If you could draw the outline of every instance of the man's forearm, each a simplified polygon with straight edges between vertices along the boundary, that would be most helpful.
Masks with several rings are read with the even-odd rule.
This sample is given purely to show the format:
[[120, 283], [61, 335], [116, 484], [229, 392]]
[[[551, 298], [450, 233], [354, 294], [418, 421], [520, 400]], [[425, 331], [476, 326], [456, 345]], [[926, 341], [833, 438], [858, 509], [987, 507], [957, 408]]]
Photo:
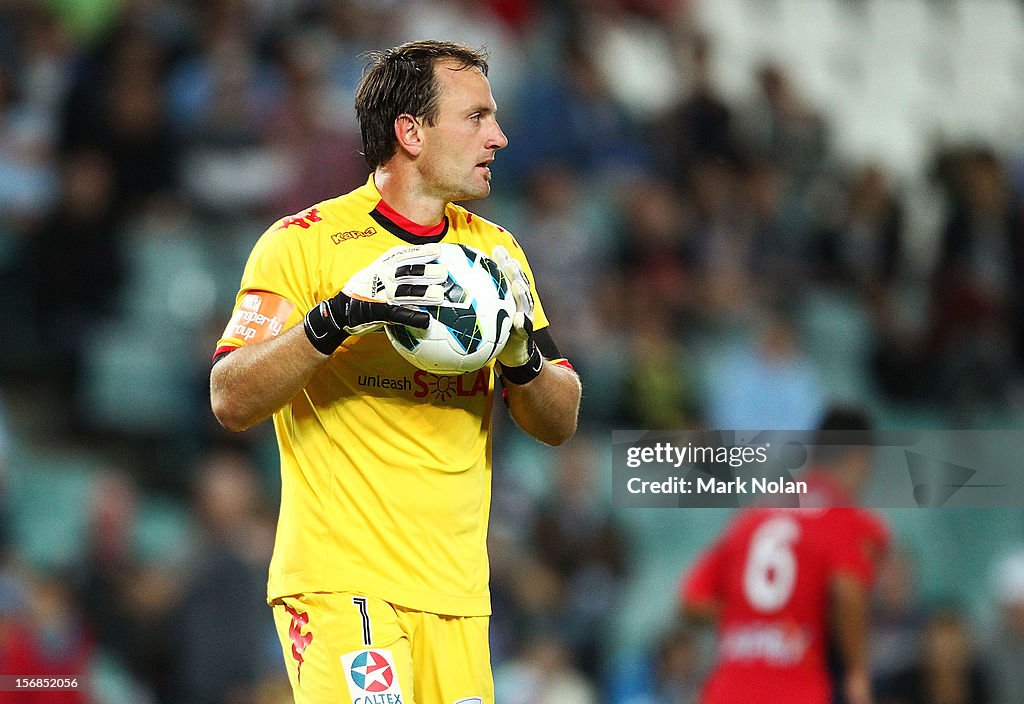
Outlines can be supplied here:
[[211, 370], [210, 392], [212, 409], [219, 422], [227, 429], [233, 431], [245, 430], [268, 417], [291, 400], [308, 382], [329, 357], [317, 351], [310, 343], [302, 325], [297, 325], [273, 339], [236, 349], [217, 362]]
[[524, 385], [509, 384], [505, 385], [510, 414], [520, 428], [533, 437], [549, 445], [559, 445], [570, 439], [576, 430], [581, 394], [581, 387], [579, 379], [575, 372], [563, 366], [545, 363], [540, 375]]
[[845, 672], [844, 677], [847, 696], [852, 704], [869, 704], [871, 700], [868, 661], [868, 639], [869, 599], [867, 589], [856, 579], [850, 576], [842, 575], [834, 578], [831, 585], [832, 607], [832, 622], [836, 645], [841, 657]]
[[712, 600], [704, 601], [688, 601], [683, 604], [680, 613], [684, 622], [696, 625], [709, 625], [714, 623], [718, 616], [720, 608], [717, 602]]

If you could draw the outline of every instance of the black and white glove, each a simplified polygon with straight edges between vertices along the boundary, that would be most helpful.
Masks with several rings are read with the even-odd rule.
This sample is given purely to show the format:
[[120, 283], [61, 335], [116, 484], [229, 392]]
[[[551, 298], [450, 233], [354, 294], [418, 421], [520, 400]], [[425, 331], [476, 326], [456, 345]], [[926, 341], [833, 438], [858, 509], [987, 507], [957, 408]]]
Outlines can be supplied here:
[[505, 247], [499, 245], [494, 248], [491, 257], [509, 280], [510, 288], [516, 303], [516, 311], [512, 320], [512, 329], [507, 343], [497, 358], [499, 364], [502, 380], [514, 384], [525, 384], [537, 377], [541, 372], [544, 361], [542, 355], [533, 339], [533, 324], [534, 300], [529, 280], [519, 262], [510, 256]]
[[384, 253], [368, 266], [354, 274], [338, 294], [321, 302], [307, 313], [304, 322], [305, 331], [312, 345], [323, 354], [330, 355], [351, 335], [361, 335], [381, 328], [386, 323], [394, 323], [424, 329], [428, 328], [430, 319], [427, 313], [408, 306], [421, 305], [439, 305], [443, 300], [443, 284], [447, 278], [447, 271], [443, 265], [436, 263], [439, 253], [439, 244], [427, 244], [416, 246], [397, 246]]

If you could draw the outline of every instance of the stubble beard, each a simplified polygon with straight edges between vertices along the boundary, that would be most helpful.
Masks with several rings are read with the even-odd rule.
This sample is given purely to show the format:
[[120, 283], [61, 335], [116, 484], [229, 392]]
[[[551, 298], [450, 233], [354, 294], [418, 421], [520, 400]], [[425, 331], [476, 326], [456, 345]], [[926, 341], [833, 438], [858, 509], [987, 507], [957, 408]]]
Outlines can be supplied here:
[[457, 180], [453, 178], [436, 190], [437, 194], [447, 202], [456, 202], [471, 201], [483, 199], [489, 196], [491, 189], [489, 179], [484, 179], [483, 185], [477, 185], [475, 181], [470, 181], [462, 180], [461, 183]]

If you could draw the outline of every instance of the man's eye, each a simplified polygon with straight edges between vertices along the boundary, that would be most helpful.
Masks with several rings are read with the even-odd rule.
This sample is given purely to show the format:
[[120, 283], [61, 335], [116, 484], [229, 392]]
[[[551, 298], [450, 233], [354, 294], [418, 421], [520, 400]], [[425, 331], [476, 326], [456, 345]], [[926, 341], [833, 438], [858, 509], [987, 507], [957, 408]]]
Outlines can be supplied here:
[[471, 115], [470, 118], [471, 120], [479, 122], [482, 116], [478, 112], [478, 114]]

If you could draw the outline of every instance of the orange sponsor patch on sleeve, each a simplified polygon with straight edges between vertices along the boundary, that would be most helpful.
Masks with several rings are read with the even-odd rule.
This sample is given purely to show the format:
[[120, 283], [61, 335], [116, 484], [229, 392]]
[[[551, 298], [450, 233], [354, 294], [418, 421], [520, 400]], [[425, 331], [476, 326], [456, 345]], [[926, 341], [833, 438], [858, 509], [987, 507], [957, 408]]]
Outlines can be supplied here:
[[282, 332], [294, 307], [293, 303], [276, 294], [258, 291], [245, 294], [227, 325], [223, 334], [223, 340], [237, 340], [246, 345], [272, 339]]

